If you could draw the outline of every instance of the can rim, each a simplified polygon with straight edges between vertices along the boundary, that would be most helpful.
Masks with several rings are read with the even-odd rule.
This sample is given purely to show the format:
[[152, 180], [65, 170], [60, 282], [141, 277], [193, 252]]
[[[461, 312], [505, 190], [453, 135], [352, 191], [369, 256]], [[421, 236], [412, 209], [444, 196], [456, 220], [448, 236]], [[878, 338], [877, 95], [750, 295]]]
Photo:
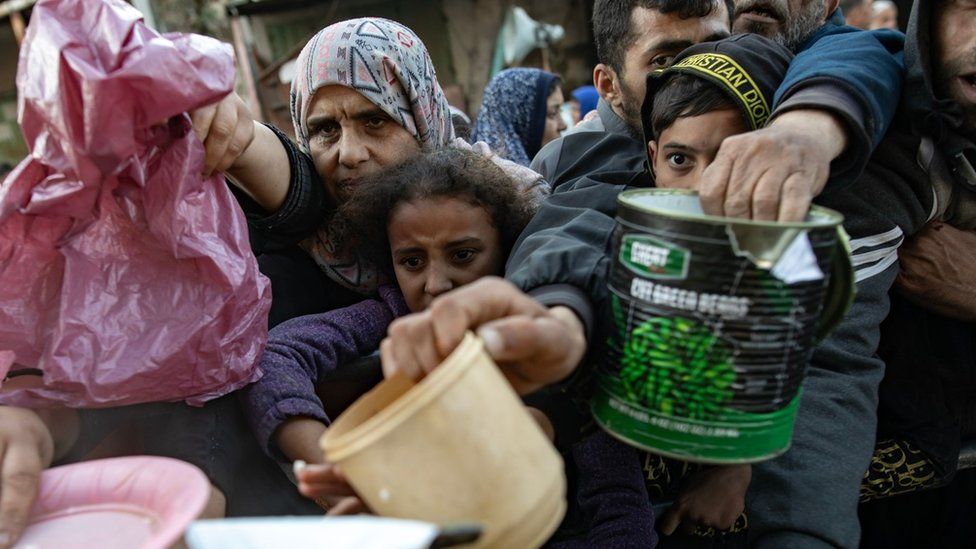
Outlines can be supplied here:
[[736, 224], [775, 229], [808, 229], [836, 227], [842, 223], [844, 219], [843, 215], [832, 209], [816, 205], [812, 205], [810, 209], [813, 219], [797, 222], [760, 221], [748, 219], [727, 217], [704, 214], [695, 214], [638, 203], [639, 198], [646, 196], [678, 196], [697, 197], [699, 193], [695, 190], [651, 188], [653, 189], [636, 189], [624, 191], [619, 194], [617, 200], [619, 204], [636, 211], [681, 220], [703, 222], [713, 224]]

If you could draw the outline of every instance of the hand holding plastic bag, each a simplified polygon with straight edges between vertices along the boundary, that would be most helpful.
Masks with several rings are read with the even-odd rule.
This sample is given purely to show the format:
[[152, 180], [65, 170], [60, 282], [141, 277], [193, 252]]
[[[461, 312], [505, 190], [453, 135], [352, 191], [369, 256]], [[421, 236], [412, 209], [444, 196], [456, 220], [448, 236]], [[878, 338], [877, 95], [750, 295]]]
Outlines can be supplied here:
[[230, 47], [207, 37], [189, 35], [161, 36], [141, 23], [139, 12], [119, 0], [42, 0], [35, 5], [18, 67], [19, 119], [32, 153], [0, 186], [0, 373], [34, 367], [43, 373], [42, 388], [0, 390], [0, 403], [30, 406], [55, 402], [78, 408], [183, 399], [195, 404], [225, 394], [259, 377], [255, 366], [265, 343], [270, 290], [250, 251], [244, 217], [221, 176], [202, 178], [203, 151], [184, 112], [218, 100], [233, 89], [234, 67]]

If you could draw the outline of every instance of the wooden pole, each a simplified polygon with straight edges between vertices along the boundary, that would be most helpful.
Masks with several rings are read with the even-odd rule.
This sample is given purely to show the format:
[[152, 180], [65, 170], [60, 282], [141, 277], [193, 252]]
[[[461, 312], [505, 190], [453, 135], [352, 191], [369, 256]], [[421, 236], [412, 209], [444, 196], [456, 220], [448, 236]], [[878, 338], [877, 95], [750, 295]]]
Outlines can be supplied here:
[[9, 15], [11, 25], [18, 48], [21, 45], [24, 38], [25, 28], [25, 23], [20, 11], [12, 11]]
[[241, 72], [241, 78], [247, 90], [248, 97], [246, 102], [255, 120], [259, 121], [264, 121], [265, 117], [259, 100], [258, 93], [251, 65], [251, 61], [248, 49], [245, 43], [239, 17], [235, 15], [231, 17], [231, 27], [234, 43], [234, 47], [237, 59], [237, 64]]

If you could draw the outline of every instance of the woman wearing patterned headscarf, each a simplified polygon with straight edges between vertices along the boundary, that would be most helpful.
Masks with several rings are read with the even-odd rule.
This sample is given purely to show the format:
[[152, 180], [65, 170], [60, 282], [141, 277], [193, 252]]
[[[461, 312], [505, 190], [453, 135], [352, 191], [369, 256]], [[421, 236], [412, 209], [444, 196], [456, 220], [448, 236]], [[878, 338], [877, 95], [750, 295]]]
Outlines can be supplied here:
[[329, 98], [336, 93], [332, 86], [346, 88], [381, 110], [393, 122], [415, 139], [420, 148], [430, 150], [448, 145], [453, 140], [453, 130], [447, 101], [437, 80], [433, 65], [425, 46], [411, 30], [396, 22], [380, 18], [360, 18], [334, 24], [317, 33], [303, 49], [296, 62], [297, 72], [292, 84], [291, 97], [291, 112], [297, 138], [303, 149], [310, 152], [314, 145], [310, 144], [309, 117], [314, 114], [313, 101], [321, 105], [330, 103]]
[[[325, 183], [333, 203], [343, 203], [359, 180], [382, 169], [396, 165], [424, 150], [429, 151], [448, 146], [454, 137], [449, 108], [425, 46], [409, 28], [392, 21], [379, 18], [360, 18], [336, 23], [322, 30], [311, 39], [298, 57], [296, 76], [292, 83], [291, 104], [292, 119], [301, 150], [311, 156], [316, 171]], [[300, 244], [329, 278], [347, 288], [366, 295], [374, 291], [378, 282], [375, 270], [359, 261], [335, 256], [336, 245], [325, 223]]]
[[[425, 45], [412, 30], [396, 22], [380, 18], [361, 18], [336, 23], [320, 31], [306, 45], [297, 59], [290, 106], [298, 147], [277, 129], [252, 122], [240, 98], [232, 95], [217, 105], [192, 113], [197, 132], [204, 139], [209, 165], [226, 171], [245, 192], [239, 197], [249, 218], [252, 240], [262, 271], [271, 279], [274, 295], [269, 325], [273, 326], [295, 316], [321, 312], [352, 304], [375, 292], [378, 282], [376, 270], [356, 259], [336, 256], [336, 247], [327, 225], [336, 205], [344, 201], [359, 180], [422, 152], [449, 146], [471, 147], [454, 137], [449, 108]], [[495, 158], [522, 188], [540, 195], [548, 189], [537, 173]], [[247, 130], [253, 131], [253, 141], [223, 137], [246, 135]], [[486, 145], [476, 143], [475, 150], [487, 155], [491, 154]], [[243, 142], [245, 146], [228, 146], [228, 141]], [[207, 133], [208, 129], [222, 126], [224, 131]]]
[[560, 132], [567, 128], [558, 111], [563, 101], [559, 76], [535, 68], [517, 68], [505, 70], [497, 74], [487, 86], [472, 136], [475, 141], [484, 141], [495, 153], [521, 165], [528, 166], [535, 155], [545, 144], [558, 137]]
[[[400, 163], [421, 151], [430, 151], [450, 145], [463, 146], [467, 144], [455, 139], [449, 106], [437, 80], [432, 62], [424, 45], [410, 29], [393, 21], [377, 18], [361, 18], [338, 23], [323, 29], [308, 43], [299, 56], [296, 65], [299, 69], [292, 84], [291, 101], [292, 118], [300, 145], [312, 158], [334, 201], [342, 203], [361, 177]], [[371, 266], [334, 255], [335, 246], [327, 224], [300, 244], [328, 275], [345, 286], [369, 294], [376, 288], [376, 275]], [[538, 181], [538, 174], [506, 169], [510, 176]]]

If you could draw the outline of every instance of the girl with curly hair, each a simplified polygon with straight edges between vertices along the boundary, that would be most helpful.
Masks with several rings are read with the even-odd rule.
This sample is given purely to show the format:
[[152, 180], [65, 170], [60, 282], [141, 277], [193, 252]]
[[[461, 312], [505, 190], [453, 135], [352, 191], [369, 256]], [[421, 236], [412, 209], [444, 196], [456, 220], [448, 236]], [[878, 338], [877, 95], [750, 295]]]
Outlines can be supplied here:
[[[362, 183], [336, 213], [332, 228], [346, 248], [342, 251], [376, 267], [384, 280], [378, 297], [335, 311], [292, 319], [272, 329], [261, 363], [263, 377], [244, 391], [244, 408], [262, 448], [278, 461], [301, 461], [309, 464], [297, 474], [300, 492], [319, 501], [322, 496], [355, 495], [336, 493], [348, 490], [340, 474], [324, 460], [317, 443], [330, 421], [315, 386], [347, 363], [376, 351], [390, 323], [399, 316], [426, 309], [435, 297], [482, 277], [503, 274], [505, 261], [517, 238], [533, 213], [532, 196], [519, 190], [499, 167], [478, 153], [452, 148], [419, 155]], [[350, 497], [332, 509], [335, 513], [357, 511], [360, 502]]]

